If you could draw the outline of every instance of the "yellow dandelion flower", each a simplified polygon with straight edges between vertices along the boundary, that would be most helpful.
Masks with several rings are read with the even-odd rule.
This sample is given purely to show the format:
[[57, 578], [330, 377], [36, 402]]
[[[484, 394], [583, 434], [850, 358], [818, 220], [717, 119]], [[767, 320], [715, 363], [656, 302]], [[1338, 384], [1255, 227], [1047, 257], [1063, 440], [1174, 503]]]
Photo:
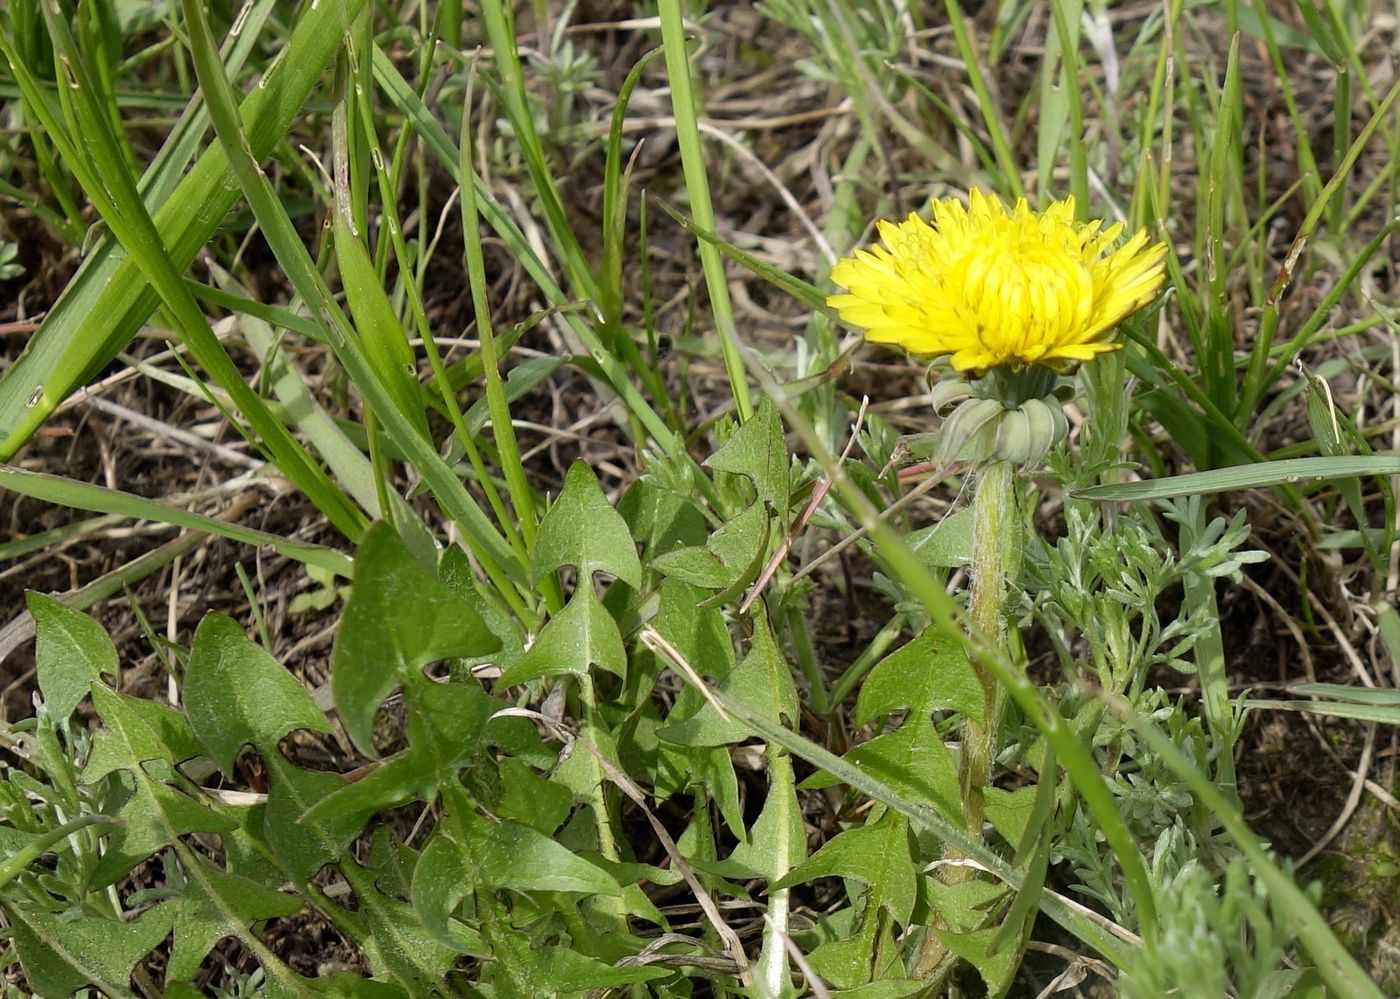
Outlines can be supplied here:
[[1059, 370], [1118, 347], [1109, 339], [1117, 324], [1156, 297], [1163, 281], [1166, 245], [1150, 244], [1147, 231], [1139, 231], [1116, 249], [1110, 249], [1123, 231], [1123, 223], [1075, 222], [1073, 197], [1052, 203], [1043, 213], [1032, 212], [1022, 198], [1009, 211], [1000, 199], [973, 188], [967, 208], [956, 197], [934, 201], [932, 223], [912, 214], [901, 224], [883, 220], [877, 225], [883, 245], [857, 251], [834, 266], [831, 278], [849, 291], [827, 299], [845, 322], [864, 328], [869, 341], [900, 346], [922, 357], [948, 355], [954, 369], [980, 374], [993, 367], [1039, 365]]

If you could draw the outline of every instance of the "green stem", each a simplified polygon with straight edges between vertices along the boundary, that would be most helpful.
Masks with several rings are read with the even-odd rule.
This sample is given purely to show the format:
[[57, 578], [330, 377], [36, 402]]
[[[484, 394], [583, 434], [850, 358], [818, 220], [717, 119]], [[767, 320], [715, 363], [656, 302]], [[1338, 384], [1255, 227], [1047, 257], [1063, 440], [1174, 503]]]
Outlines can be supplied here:
[[[998, 461], [987, 466], [976, 483], [970, 611], [974, 633], [990, 644], [995, 655], [1010, 656], [1011, 652], [1005, 607], [1010, 585], [1019, 575], [1022, 549], [1021, 526], [1014, 489], [1016, 481], [1015, 470], [1010, 462]], [[960, 790], [968, 834], [979, 839], [984, 814], [982, 794], [996, 749], [1000, 693], [994, 678], [975, 657], [971, 662], [984, 694], [984, 720], [964, 719], [959, 766]]]
[[[622, 858], [612, 824], [607, 794], [607, 775], [598, 759], [590, 753], [588, 759], [593, 773], [588, 794], [588, 803], [593, 809], [598, 840], [598, 851], [605, 860], [616, 862]], [[600, 730], [604, 730], [599, 720], [596, 696], [591, 676], [579, 677], [578, 687], [582, 710], [581, 736], [601, 751], [605, 743], [599, 739]], [[599, 900], [599, 907], [613, 923], [614, 932], [626, 933], [628, 916], [626, 906], [620, 897], [606, 897]], [[575, 752], [588, 752], [584, 747], [576, 747]]]
[[37, 837], [0, 864], [0, 887], [13, 880], [41, 855], [58, 843], [82, 829], [95, 824], [120, 825], [120, 821], [106, 815], [88, 814], [76, 818]]
[[[1013, 658], [1017, 651], [1012, 642], [1005, 607], [1011, 586], [1019, 579], [1023, 546], [1023, 525], [1018, 508], [1016, 467], [1008, 461], [996, 461], [986, 466], [977, 478], [974, 502], [974, 528], [969, 607], [973, 636], [985, 643], [992, 657]], [[980, 844], [985, 812], [983, 793], [995, 758], [1002, 701], [1001, 686], [976, 655], [969, 661], [983, 691], [983, 718], [963, 718], [958, 763], [959, 788], [967, 838]], [[934, 932], [926, 932], [915, 965], [915, 976], [921, 978], [933, 973], [949, 954]], [[955, 884], [973, 877], [974, 868], [950, 864], [941, 869], [944, 883]], [[948, 859], [960, 858], [960, 852], [948, 850]]]
[[[1228, 666], [1221, 629], [1216, 594], [1216, 579], [1196, 570], [1183, 576], [1185, 613], [1199, 616], [1209, 624], [1198, 635], [1194, 651], [1208, 728], [1218, 749], [1215, 765], [1215, 778], [1221, 792], [1236, 809], [1240, 808], [1234, 757], [1236, 721], [1228, 688]], [[1206, 530], [1208, 519], [1203, 504], [1197, 504], [1188, 527], [1183, 527], [1181, 545], [1184, 550], [1189, 539], [1199, 538]]]

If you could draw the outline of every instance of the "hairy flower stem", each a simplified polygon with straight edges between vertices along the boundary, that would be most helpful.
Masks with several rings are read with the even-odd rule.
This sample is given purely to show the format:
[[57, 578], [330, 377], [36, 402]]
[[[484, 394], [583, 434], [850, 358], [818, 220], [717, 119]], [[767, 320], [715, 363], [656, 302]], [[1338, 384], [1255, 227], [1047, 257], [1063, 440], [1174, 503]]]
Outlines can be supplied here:
[[[995, 461], [983, 468], [976, 483], [969, 609], [974, 633], [987, 642], [992, 654], [1010, 654], [1010, 626], [1005, 612], [1008, 594], [1019, 578], [1024, 543], [1023, 523], [1019, 509], [1016, 468], [1011, 462]], [[980, 841], [985, 812], [983, 795], [995, 755], [1003, 695], [994, 678], [975, 656], [970, 663], [983, 691], [983, 719], [964, 718], [958, 763], [960, 798], [968, 837]], [[949, 954], [932, 929], [948, 928], [938, 916], [924, 937], [915, 964], [915, 977], [922, 978], [934, 972]], [[942, 866], [940, 876], [947, 885], [969, 880], [974, 874], [974, 869], [958, 865]], [[960, 854], [950, 849], [944, 859], [960, 859]]]
[[[1022, 523], [1017, 503], [1015, 469], [1010, 462], [996, 461], [987, 466], [978, 478], [974, 503], [974, 527], [970, 614], [975, 633], [987, 641], [993, 654], [1010, 653], [1006, 605], [1009, 587], [1019, 579], [1023, 546]], [[975, 657], [971, 664], [983, 691], [984, 720], [964, 719], [959, 760], [959, 785], [967, 832], [975, 839], [980, 839], [984, 815], [983, 793], [996, 749], [1002, 693], [991, 675]], [[969, 868], [951, 868], [968, 876]]]

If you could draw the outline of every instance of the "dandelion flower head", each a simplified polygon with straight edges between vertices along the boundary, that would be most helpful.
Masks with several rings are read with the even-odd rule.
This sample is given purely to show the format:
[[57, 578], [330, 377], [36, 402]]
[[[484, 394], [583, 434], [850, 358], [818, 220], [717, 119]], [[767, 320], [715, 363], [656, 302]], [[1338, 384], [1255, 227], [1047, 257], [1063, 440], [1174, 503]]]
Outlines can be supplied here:
[[849, 290], [827, 299], [845, 322], [864, 328], [869, 341], [899, 346], [918, 356], [949, 356], [954, 369], [977, 374], [1005, 364], [1017, 369], [1035, 365], [1061, 370], [1118, 347], [1109, 339], [1118, 323], [1156, 297], [1163, 280], [1166, 245], [1150, 244], [1145, 229], [1113, 248], [1124, 228], [1122, 223], [1075, 222], [1073, 197], [1054, 202], [1043, 213], [1032, 212], [1022, 198], [1009, 211], [1000, 199], [973, 189], [966, 207], [956, 197], [934, 201], [931, 223], [912, 213], [903, 223], [880, 221], [878, 228], [882, 244], [840, 260], [832, 272], [832, 280]]

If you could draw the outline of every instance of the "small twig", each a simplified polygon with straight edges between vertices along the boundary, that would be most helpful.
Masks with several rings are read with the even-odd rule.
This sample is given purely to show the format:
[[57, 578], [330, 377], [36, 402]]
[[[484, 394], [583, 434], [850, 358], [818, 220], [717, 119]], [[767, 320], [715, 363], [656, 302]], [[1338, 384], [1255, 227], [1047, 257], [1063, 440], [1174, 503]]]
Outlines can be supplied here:
[[1038, 941], [1030, 941], [1027, 945], [1027, 950], [1034, 950], [1060, 958], [1073, 966], [1078, 966], [1093, 971], [1111, 985], [1117, 985], [1117, 972], [1110, 964], [1096, 958], [1091, 958], [1059, 945]]
[[220, 443], [205, 438], [193, 432], [176, 427], [148, 416], [100, 396], [84, 394], [82, 398], [91, 407], [118, 418], [152, 434], [158, 439], [163, 437], [197, 450], [208, 451], [232, 465], [254, 469], [262, 467], [266, 463], [263, 459], [252, 456]]
[[1244, 587], [1272, 608], [1293, 637], [1303, 663], [1306, 676], [1310, 682], [1318, 682], [1313, 659], [1309, 645], [1300, 628], [1274, 597], [1246, 574], [1241, 574], [1241, 582]]
[[[756, 580], [738, 609], [738, 613], [744, 614], [763, 592], [790, 550], [794, 542], [802, 533], [832, 487], [830, 477], [817, 481], [807, 504]], [[866, 395], [862, 400], [845, 447], [837, 461], [838, 467], [845, 463], [854, 445], [869, 404], [869, 399]]]
[[639, 636], [641, 641], [654, 653], [665, 659], [694, 685], [706, 700], [719, 714], [722, 719], [727, 722], [733, 719], [714, 698], [707, 685], [679, 651], [651, 627], [644, 627]]
[[[812, 968], [806, 957], [796, 945], [789, 934], [783, 933], [781, 935], [786, 950], [803, 975], [814, 999], [831, 999], [831, 994], [821, 979]], [[765, 915], [765, 922], [769, 918]]]
[[[934, 470], [932, 474], [917, 486], [884, 509], [883, 514], [887, 516], [897, 513], [931, 491], [957, 470], [957, 466], [953, 465], [943, 469]], [[822, 565], [865, 537], [869, 534], [869, 527], [862, 526], [825, 551], [794, 573], [791, 582], [795, 582], [809, 575]]]

